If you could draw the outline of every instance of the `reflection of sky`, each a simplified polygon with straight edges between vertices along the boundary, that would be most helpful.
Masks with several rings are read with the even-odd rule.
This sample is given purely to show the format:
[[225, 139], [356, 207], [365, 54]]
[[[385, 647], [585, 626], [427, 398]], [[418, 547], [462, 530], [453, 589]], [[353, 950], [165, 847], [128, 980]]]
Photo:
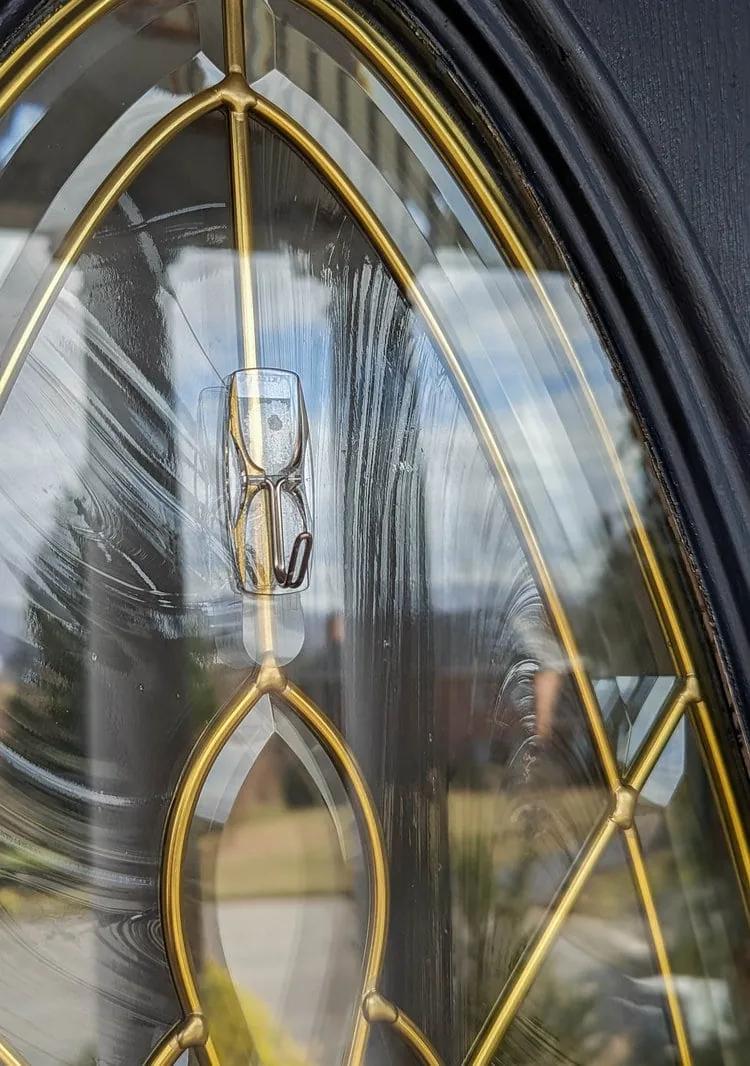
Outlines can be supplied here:
[[0, 167], [4, 167], [28, 133], [32, 130], [46, 110], [41, 104], [22, 100], [12, 107], [5, 120], [0, 127]]
[[[506, 452], [555, 578], [572, 595], [588, 590], [600, 572], [610, 541], [602, 532], [602, 514], [610, 514], [617, 533], [620, 509], [578, 383], [536, 316], [525, 279], [508, 270], [482, 271], [464, 257], [443, 253], [439, 266], [425, 266], [419, 279], [444, 324]], [[81, 317], [70, 286], [52, 313], [0, 422], [4, 461], [0, 478], [0, 534], [16, 546], [5, 553], [23, 575], [37, 552], [64, 484], [73, 483], [84, 460], [84, 387], [81, 377]], [[315, 546], [311, 584], [303, 599], [308, 610], [318, 614], [337, 608], [343, 589], [340, 491], [336, 475], [344, 448], [356, 447], [331, 420], [332, 358], [330, 331], [330, 288], [303, 271], [282, 252], [255, 256], [262, 363], [296, 371], [302, 378], [309, 419], [315, 483]], [[232, 252], [188, 248], [170, 265], [162, 298], [173, 357], [175, 415], [181, 471], [186, 593], [197, 596], [204, 592], [203, 520], [193, 498], [198, 398], [239, 365]], [[487, 559], [493, 556], [486, 500], [497, 492], [475, 434], [451, 387], [449, 400], [422, 405], [418, 430], [426, 500], [424, 537], [428, 541], [433, 603], [445, 609], [468, 606], [488, 583]], [[639, 452], [629, 441], [628, 417], [602, 353], [567, 279], [552, 273], [543, 280], [588, 376], [614, 440], [627, 443], [626, 458], [636, 497], [640, 494]], [[445, 393], [447, 378], [435, 354], [420, 363], [422, 397]], [[0, 607], [5, 616], [20, 612], [20, 584], [4, 571]], [[448, 517], [459, 513], [462, 535], [453, 540], [449, 559], [444, 546]], [[70, 397], [64, 419], [57, 409], [61, 397]]]
[[[563, 357], [555, 353], [531, 305], [526, 281], [510, 271], [479, 272], [473, 264], [443, 255], [440, 268], [425, 267], [420, 280], [447, 325], [486, 410], [505, 443], [518, 482], [538, 523], [547, 525], [539, 534], [561, 580], [583, 591], [599, 573], [610, 540], [602, 534], [602, 514], [610, 515], [615, 533], [621, 520], [617, 500], [578, 384]], [[342, 429], [331, 424], [331, 357], [329, 333], [329, 290], [314, 278], [296, 271], [284, 253], [256, 256], [261, 361], [266, 365], [291, 369], [302, 375], [314, 454], [316, 539], [313, 583], [305, 599], [326, 611], [335, 607], [342, 584], [338, 520], [341, 510], [332, 469]], [[492, 484], [485, 461], [477, 461], [478, 445], [473, 429], [454, 404], [419, 427], [427, 471], [427, 538], [437, 545], [447, 512], [462, 508], [466, 529], [481, 529]], [[232, 291], [230, 262], [225, 253], [186, 252], [172, 271], [183, 308], [190, 308], [196, 334], [204, 338], [222, 375], [232, 371], [236, 341], [226, 294]], [[629, 419], [596, 339], [566, 278], [552, 273], [543, 279], [594, 391], [612, 435], [622, 445], [636, 496], [640, 495], [639, 456], [629, 434]], [[454, 606], [485, 581], [481, 540], [447, 566], [438, 549], [434, 565], [434, 598], [439, 605]], [[187, 408], [196, 405], [199, 391], [218, 381], [200, 352], [194, 365], [187, 358], [187, 346], [180, 342], [179, 389]], [[424, 393], [445, 376], [437, 357], [421, 364]], [[221, 270], [208, 263], [224, 254]]]

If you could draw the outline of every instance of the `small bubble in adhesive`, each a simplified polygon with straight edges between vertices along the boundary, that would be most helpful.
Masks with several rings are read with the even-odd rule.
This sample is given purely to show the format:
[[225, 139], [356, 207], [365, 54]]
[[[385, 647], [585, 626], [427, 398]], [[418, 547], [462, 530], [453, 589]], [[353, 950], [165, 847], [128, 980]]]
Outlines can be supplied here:
[[433, 741], [433, 736], [432, 732], [428, 732], [428, 734], [427, 738], [429, 743], [432, 743]]
[[139, 684], [138, 687], [139, 692], [143, 692], [144, 691], [144, 687], [143, 684]]
[[93, 652], [92, 654], [91, 652], [91, 661], [95, 663], [98, 659], [98, 657], [97, 653]]
[[181, 695], [178, 691], [176, 694], [176, 698], [178, 701], [181, 697]]

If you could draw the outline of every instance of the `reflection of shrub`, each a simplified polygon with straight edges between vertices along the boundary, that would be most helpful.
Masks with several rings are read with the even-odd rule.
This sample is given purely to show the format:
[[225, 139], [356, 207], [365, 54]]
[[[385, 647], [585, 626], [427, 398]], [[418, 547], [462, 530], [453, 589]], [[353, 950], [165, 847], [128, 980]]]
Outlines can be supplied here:
[[[464, 997], [464, 1024], [471, 1039], [480, 1031], [502, 986], [504, 976], [510, 973], [520, 954], [524, 937], [518, 933], [524, 926], [531, 906], [530, 891], [535, 857], [533, 851], [514, 862], [510, 876], [500, 880], [495, 863], [491, 838], [476, 834], [455, 840], [452, 846], [452, 871], [457, 909], [453, 922], [461, 931], [456, 960]], [[597, 1014], [595, 997], [575, 983], [559, 979], [554, 968], [544, 968], [535, 981], [532, 999], [528, 999], [505, 1039], [505, 1045], [515, 1066], [559, 1066], [563, 1063], [594, 1060], [606, 1042]], [[619, 1066], [623, 1059], [612, 1059], [612, 1066]]]
[[87, 1046], [81, 1054], [69, 1066], [97, 1066], [97, 1058], [95, 1050], [92, 1046]]
[[247, 1066], [251, 1063], [267, 1066], [309, 1066], [302, 1050], [283, 1029], [262, 1000], [248, 991], [236, 988], [227, 970], [216, 963], [208, 963], [204, 970], [202, 985], [204, 1007], [212, 1039], [215, 1043], [222, 1066]]
[[322, 805], [323, 798], [320, 792], [314, 785], [307, 771], [294, 756], [289, 756], [284, 760], [283, 769], [283, 794], [288, 807], [296, 809]]

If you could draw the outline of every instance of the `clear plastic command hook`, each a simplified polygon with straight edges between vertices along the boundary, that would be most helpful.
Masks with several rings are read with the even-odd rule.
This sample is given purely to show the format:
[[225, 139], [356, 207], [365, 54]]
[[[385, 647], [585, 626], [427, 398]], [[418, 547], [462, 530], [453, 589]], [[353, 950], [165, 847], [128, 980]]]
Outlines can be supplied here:
[[[298, 655], [305, 637], [300, 593], [308, 584], [312, 545], [312, 477], [307, 416], [299, 377], [291, 372], [266, 368], [240, 370], [229, 377], [222, 394], [219, 442], [214, 436], [214, 470], [219, 479], [214, 491], [206, 493], [221, 510], [214, 515], [222, 529], [223, 550], [210, 552], [213, 572], [209, 579], [218, 600], [212, 613], [220, 652], [232, 662], [237, 658], [239, 629], [243, 651], [259, 664], [270, 659], [282, 665]], [[217, 424], [214, 411], [206, 418], [198, 418], [201, 429]], [[200, 398], [216, 410], [216, 396]], [[210, 535], [211, 516], [206, 513], [206, 531]], [[222, 557], [221, 573], [216, 573], [217, 558]]]

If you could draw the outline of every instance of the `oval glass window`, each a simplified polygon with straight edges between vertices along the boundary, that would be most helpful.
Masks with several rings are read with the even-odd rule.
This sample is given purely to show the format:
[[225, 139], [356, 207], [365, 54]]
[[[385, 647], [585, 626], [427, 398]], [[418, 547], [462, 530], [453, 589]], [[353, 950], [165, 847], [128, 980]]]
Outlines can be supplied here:
[[448, 112], [396, 49], [338, 0], [99, 0], [68, 0], [0, 68], [0, 1062], [14, 1066], [163, 1066], [188, 1060], [206, 1066], [326, 1066], [421, 1062], [431, 1066], [742, 1066], [750, 1055], [749, 855], [725, 707], [713, 686], [692, 598], [627, 404], [567, 271], [515, 174], [494, 185]]

